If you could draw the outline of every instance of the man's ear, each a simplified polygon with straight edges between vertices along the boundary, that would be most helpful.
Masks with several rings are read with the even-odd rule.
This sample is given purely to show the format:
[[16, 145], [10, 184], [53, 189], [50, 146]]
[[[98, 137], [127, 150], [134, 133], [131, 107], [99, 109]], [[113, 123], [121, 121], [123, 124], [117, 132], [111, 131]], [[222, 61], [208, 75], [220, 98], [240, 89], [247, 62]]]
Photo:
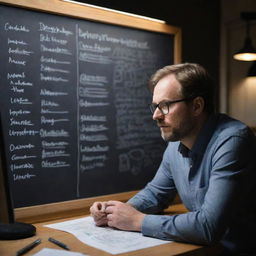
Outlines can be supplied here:
[[194, 97], [192, 105], [193, 111], [194, 116], [198, 116], [199, 115], [203, 112], [205, 104], [205, 102], [203, 98], [204, 97], [199, 96], [195, 98]]

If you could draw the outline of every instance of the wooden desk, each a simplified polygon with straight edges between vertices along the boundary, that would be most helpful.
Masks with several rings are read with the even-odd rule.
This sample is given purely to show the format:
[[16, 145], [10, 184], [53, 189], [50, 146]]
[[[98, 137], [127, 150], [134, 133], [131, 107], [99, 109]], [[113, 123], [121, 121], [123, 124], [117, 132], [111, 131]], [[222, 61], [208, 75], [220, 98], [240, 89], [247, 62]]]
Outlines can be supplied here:
[[[69, 246], [71, 250], [79, 252], [93, 256], [108, 256], [113, 255], [108, 253], [86, 245], [81, 242], [72, 235], [68, 233], [44, 227], [44, 225], [57, 222], [79, 218], [85, 216], [77, 216], [75, 217], [59, 219], [54, 221], [43, 222], [34, 224], [37, 228], [37, 232], [36, 236], [29, 238], [17, 240], [9, 241], [0, 241], [0, 256], [14, 256], [17, 251], [33, 241], [38, 238], [42, 238], [42, 243], [34, 248], [24, 255], [27, 256], [32, 255], [37, 252], [43, 248], [49, 248], [62, 249], [57, 246], [47, 241], [50, 236], [60, 240]], [[211, 247], [206, 247], [194, 245], [181, 243], [171, 242], [171, 243], [126, 253], [120, 254], [123, 256], [155, 256], [188, 255], [202, 256], [205, 255], [209, 256], [212, 255], [216, 256], [219, 250], [220, 249]], [[185, 207], [181, 204], [177, 204], [172, 206], [168, 209], [168, 214], [174, 214], [187, 212], [186, 211]]]

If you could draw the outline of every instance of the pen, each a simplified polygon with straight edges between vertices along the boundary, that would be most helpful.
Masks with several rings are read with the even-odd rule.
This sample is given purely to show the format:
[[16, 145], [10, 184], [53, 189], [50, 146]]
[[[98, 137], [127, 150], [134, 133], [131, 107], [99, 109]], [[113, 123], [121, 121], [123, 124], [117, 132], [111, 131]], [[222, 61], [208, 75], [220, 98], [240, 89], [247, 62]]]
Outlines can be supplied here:
[[51, 237], [47, 239], [49, 240], [47, 241], [49, 241], [67, 250], [70, 250], [68, 246], [65, 244]]
[[19, 256], [24, 254], [32, 249], [36, 246], [41, 243], [41, 239], [38, 239], [36, 240], [30, 244], [26, 246], [18, 251], [17, 250], [16, 256]]

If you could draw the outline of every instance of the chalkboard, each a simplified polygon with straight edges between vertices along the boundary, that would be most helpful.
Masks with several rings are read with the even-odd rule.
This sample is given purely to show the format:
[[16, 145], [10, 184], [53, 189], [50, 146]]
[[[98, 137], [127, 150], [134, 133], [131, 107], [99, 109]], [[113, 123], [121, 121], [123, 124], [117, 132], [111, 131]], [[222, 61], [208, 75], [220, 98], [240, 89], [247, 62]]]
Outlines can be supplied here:
[[147, 88], [148, 79], [155, 70], [163, 66], [174, 62], [174, 35], [144, 30], [31, 10], [10, 6], [0, 5], [0, 34], [1, 42], [0, 97], [4, 134], [7, 143], [6, 152], [13, 197], [15, 207], [28, 206], [140, 189], [152, 178], [160, 162], [165, 145], [148, 109], [148, 105], [151, 101], [151, 96]]

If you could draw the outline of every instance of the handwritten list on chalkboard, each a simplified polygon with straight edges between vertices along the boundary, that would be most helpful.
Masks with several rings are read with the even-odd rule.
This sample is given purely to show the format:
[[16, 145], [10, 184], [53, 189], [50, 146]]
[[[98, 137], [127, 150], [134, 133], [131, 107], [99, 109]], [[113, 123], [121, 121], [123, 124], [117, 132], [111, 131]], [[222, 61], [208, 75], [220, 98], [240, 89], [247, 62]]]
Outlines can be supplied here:
[[1, 66], [0, 74], [1, 108], [5, 136], [7, 144], [6, 149], [9, 172], [15, 207], [48, 203], [139, 189], [152, 178], [160, 162], [165, 145], [162, 141], [158, 129], [152, 120], [148, 105], [151, 101], [151, 96], [147, 88], [148, 79], [155, 70], [165, 65], [173, 63], [173, 36], [169, 35], [60, 16], [4, 6], [0, 6]]

